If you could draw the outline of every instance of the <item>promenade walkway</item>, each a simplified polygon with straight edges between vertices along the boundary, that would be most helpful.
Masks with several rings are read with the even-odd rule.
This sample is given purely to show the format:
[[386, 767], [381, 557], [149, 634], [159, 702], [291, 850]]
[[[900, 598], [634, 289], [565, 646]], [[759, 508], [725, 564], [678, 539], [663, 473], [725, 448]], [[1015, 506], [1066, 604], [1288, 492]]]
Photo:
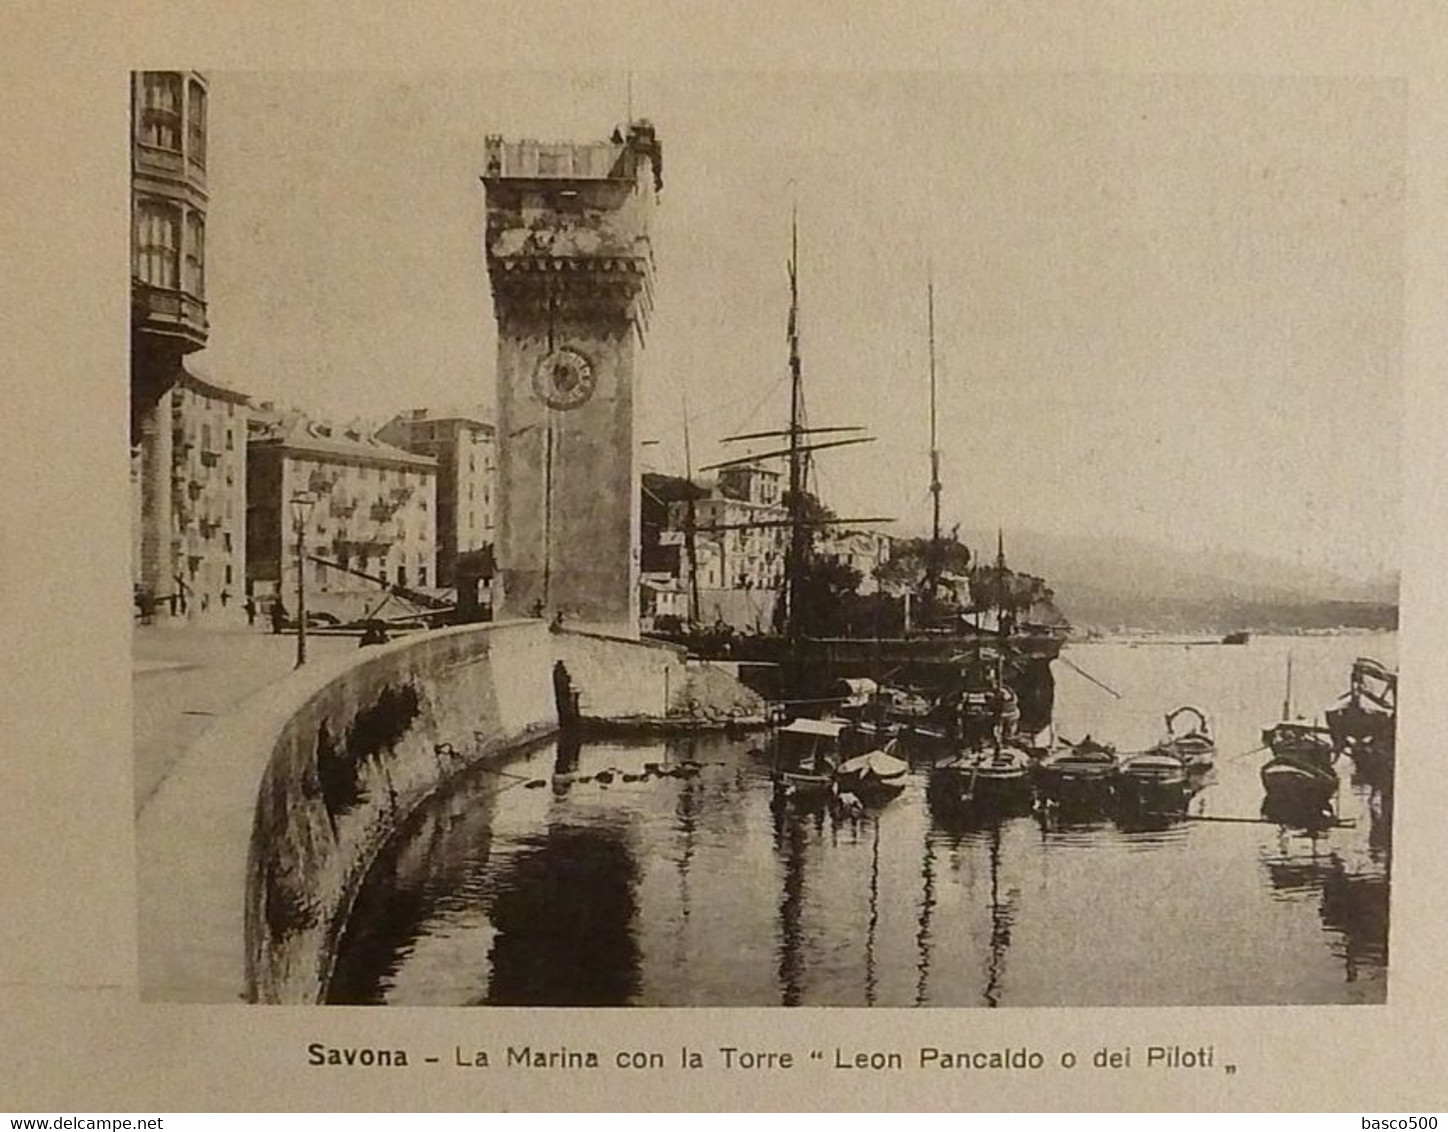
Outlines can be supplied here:
[[[244, 625], [200, 626], [181, 623], [138, 626], [133, 630], [133, 657], [135, 812], [140, 814], [181, 755], [215, 719], [263, 687], [293, 671], [297, 643], [293, 635], [272, 635], [259, 618], [255, 628]], [[308, 636], [308, 658], [320, 658], [358, 649], [357, 638], [314, 636]]]

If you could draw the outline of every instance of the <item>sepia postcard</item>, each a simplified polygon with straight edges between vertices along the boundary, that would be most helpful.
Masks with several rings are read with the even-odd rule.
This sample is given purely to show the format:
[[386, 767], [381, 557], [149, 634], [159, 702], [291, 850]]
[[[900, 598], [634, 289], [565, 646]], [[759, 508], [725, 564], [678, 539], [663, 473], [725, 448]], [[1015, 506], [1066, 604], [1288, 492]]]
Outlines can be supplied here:
[[668, 1109], [1433, 1112], [1447, 1101], [1437, 746], [1448, 629], [1438, 567], [1448, 549], [1441, 359], [1448, 356], [1448, 100], [1442, 16], [1410, 4], [1075, 5], [738, 7], [679, 18], [663, 4], [625, 4], [582, 18], [562, 7], [303, 15], [258, 2], [195, 21], [153, 5], [33, 16], [15, 51], [14, 407], [7, 423], [5, 599], [18, 638], [6, 679], [4, 1075], [23, 1111]]

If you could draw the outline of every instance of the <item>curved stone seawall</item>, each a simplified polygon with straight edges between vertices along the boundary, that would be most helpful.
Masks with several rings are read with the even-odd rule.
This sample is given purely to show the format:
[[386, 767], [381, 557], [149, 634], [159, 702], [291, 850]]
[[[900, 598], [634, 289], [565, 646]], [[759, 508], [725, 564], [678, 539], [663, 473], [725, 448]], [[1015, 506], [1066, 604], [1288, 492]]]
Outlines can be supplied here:
[[557, 729], [552, 673], [556, 661], [567, 668], [585, 716], [607, 719], [657, 718], [667, 714], [689, 682], [682, 654], [673, 648], [570, 631], [552, 632], [536, 621], [437, 630], [305, 667], [259, 693], [216, 724], [190, 749], [143, 813], [138, 824], [141, 983], [143, 998], [166, 1001], [316, 1003], [324, 994], [338, 936], [364, 873], [401, 820], [457, 773]]

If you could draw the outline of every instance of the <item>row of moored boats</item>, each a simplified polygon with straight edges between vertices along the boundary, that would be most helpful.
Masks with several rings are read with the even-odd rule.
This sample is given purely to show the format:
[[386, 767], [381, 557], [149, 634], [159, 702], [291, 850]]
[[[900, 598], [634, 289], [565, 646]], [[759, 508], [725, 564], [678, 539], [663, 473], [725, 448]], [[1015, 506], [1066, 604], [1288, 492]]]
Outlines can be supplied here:
[[[1062, 807], [1115, 805], [1150, 812], [1180, 811], [1211, 770], [1216, 749], [1205, 712], [1186, 705], [1169, 714], [1164, 738], [1147, 750], [1124, 755], [1088, 736], [1075, 744], [1061, 739], [1043, 745], [1024, 735], [1006, 734], [988, 743], [963, 746], [931, 761], [929, 777], [932, 800], [949, 804], [989, 806], [1010, 810], [1036, 803]], [[921, 749], [920, 730], [891, 736], [876, 746], [888, 725], [863, 728], [849, 718], [799, 718], [777, 729], [773, 751], [776, 791], [786, 799], [801, 804], [839, 801], [846, 805], [878, 805], [895, 797], [906, 785], [910, 768], [902, 743], [915, 742], [914, 750]], [[928, 734], [922, 746], [938, 755], [939, 738]]]
[[[1186, 704], [1166, 714], [1163, 735], [1145, 750], [1122, 752], [1089, 736], [1075, 743], [1054, 738], [1045, 741], [1016, 731], [1018, 716], [1009, 687], [1002, 683], [957, 697], [952, 727], [926, 726], [919, 706], [875, 690], [854, 705], [842, 705], [837, 716], [795, 719], [776, 729], [771, 753], [776, 796], [794, 805], [834, 804], [849, 808], [885, 804], [905, 788], [912, 765], [906, 755], [928, 755], [930, 800], [947, 805], [993, 807], [1005, 811], [1032, 808], [1163, 815], [1183, 814], [1191, 798], [1209, 781], [1219, 756], [1209, 716], [1201, 708]], [[1326, 714], [1326, 726], [1291, 717], [1291, 684], [1281, 721], [1262, 729], [1262, 747], [1269, 757], [1260, 769], [1266, 816], [1305, 825], [1332, 816], [1338, 786], [1337, 757], [1350, 755], [1362, 777], [1379, 784], [1391, 771], [1395, 725], [1396, 676], [1376, 661], [1364, 658], [1354, 663], [1350, 688]], [[884, 710], [894, 702], [908, 704], [905, 713]]]

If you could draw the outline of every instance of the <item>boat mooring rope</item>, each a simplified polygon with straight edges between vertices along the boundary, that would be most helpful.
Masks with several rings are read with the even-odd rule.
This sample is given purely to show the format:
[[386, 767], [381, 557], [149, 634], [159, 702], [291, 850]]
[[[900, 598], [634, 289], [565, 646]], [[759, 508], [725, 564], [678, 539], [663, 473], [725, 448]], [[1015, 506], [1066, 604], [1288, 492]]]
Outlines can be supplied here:
[[1066, 665], [1093, 684], [1107, 692], [1117, 699], [1122, 699], [1121, 694], [1090, 674], [1085, 671], [1067, 657], [1063, 655], [1058, 658]]
[[[1210, 815], [1186, 813], [1182, 815], [1183, 820], [1206, 822], [1247, 824], [1262, 824], [1279, 826], [1285, 823], [1262, 817], [1250, 817], [1219, 815]], [[1334, 828], [1356, 828], [1356, 821], [1352, 819], [1345, 819], [1337, 818], [1332, 821], [1323, 824], [1321, 828], [1327, 829]]]

